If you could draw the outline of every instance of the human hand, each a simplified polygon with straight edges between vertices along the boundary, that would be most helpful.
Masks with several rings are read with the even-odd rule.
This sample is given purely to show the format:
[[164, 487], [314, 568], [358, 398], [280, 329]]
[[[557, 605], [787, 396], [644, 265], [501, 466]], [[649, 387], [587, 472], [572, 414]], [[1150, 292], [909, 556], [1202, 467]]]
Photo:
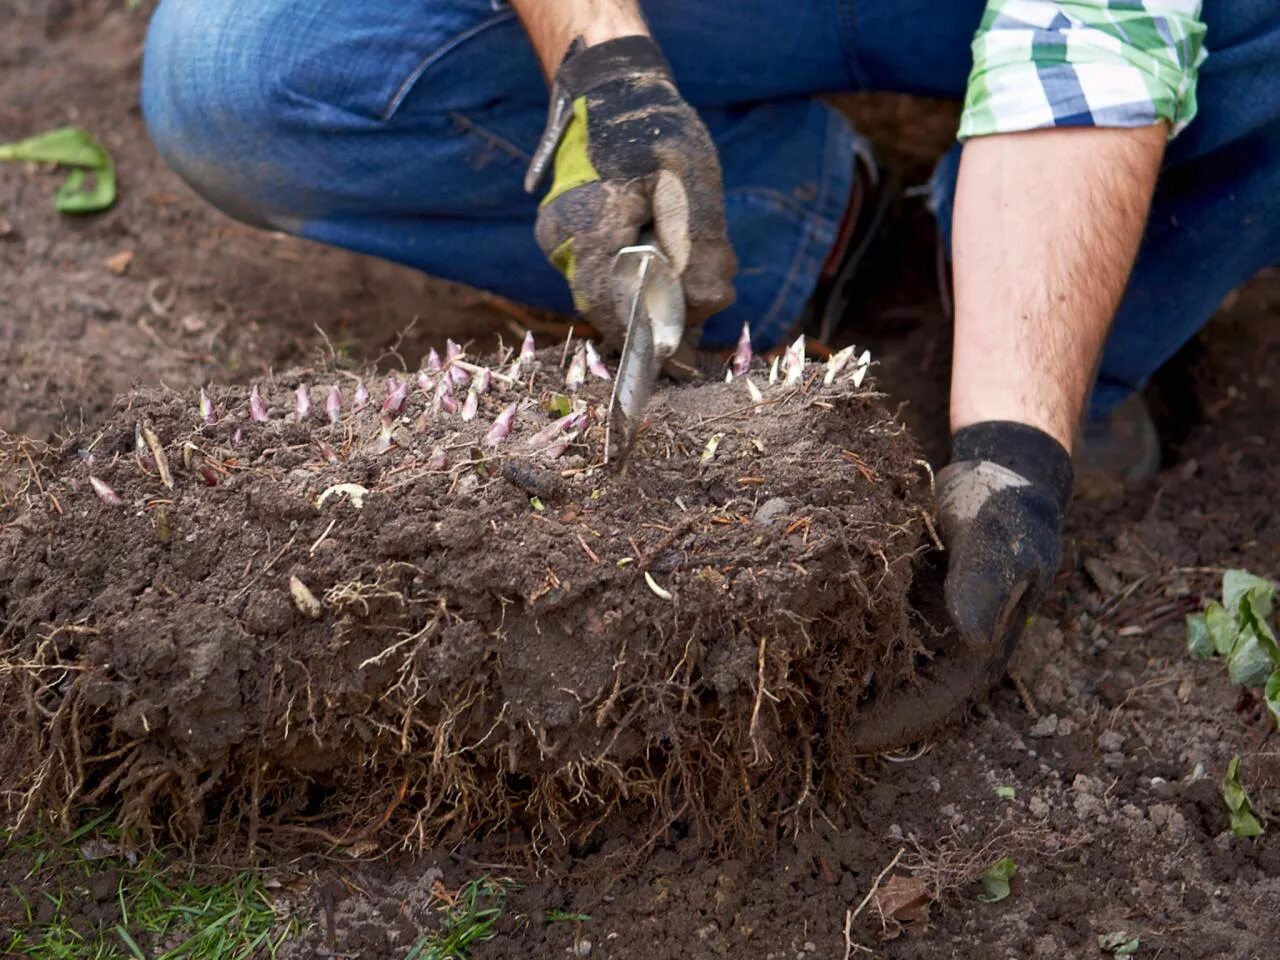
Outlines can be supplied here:
[[936, 504], [948, 561], [943, 596], [953, 628], [922, 671], [921, 680], [909, 686], [880, 692], [859, 710], [863, 718], [851, 733], [856, 750], [867, 753], [881, 752], [918, 740], [957, 716], [966, 705], [1000, 681], [1019, 642], [1058, 570], [1062, 518], [1071, 492], [1072, 472], [1070, 455], [1055, 439], [1035, 428], [1014, 422], [992, 421], [961, 428], [953, 437], [951, 462], [937, 477]]
[[614, 300], [613, 258], [622, 247], [637, 243], [642, 230], [651, 225], [656, 239], [682, 280], [691, 330], [699, 329], [703, 319], [733, 303], [737, 261], [728, 242], [720, 167], [714, 144], [697, 113], [679, 96], [666, 61], [649, 36], [626, 36], [589, 47], [573, 46], [556, 73], [551, 117], [525, 187], [533, 190], [554, 149], [554, 180], [539, 209], [535, 237], [550, 261], [569, 280], [575, 305], [611, 345], [619, 346], [625, 334], [624, 320]]

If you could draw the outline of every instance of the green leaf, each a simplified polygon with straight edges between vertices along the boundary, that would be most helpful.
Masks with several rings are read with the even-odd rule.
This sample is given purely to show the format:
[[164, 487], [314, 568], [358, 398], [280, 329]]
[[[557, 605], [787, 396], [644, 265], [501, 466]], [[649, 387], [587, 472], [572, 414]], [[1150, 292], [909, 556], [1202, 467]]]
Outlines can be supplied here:
[[979, 902], [992, 903], [1002, 901], [1010, 895], [1010, 881], [1016, 872], [1016, 865], [1012, 858], [1006, 857], [1000, 860], [983, 872], [979, 878], [986, 892], [978, 896]]
[[1187, 646], [1189, 654], [1198, 659], [1207, 659], [1214, 654], [1214, 645], [1211, 639], [1204, 612], [1191, 614], [1186, 617]]
[[1136, 953], [1140, 946], [1140, 938], [1136, 936], [1131, 936], [1126, 932], [1115, 932], [1098, 936], [1099, 948], [1116, 956], [1130, 956]]
[[1232, 614], [1240, 609], [1242, 602], [1247, 600], [1255, 616], [1261, 619], [1268, 617], [1272, 610], [1276, 586], [1270, 581], [1243, 570], [1235, 569], [1226, 571], [1223, 578], [1223, 604]]
[[1009, 786], [996, 786], [996, 794], [998, 798], [1005, 800], [1012, 800], [1016, 798], [1016, 788]]
[[1280, 669], [1276, 669], [1267, 680], [1264, 691], [1264, 696], [1267, 707], [1274, 721], [1280, 727]]
[[1274, 645], [1259, 637], [1257, 630], [1251, 624], [1243, 627], [1236, 644], [1228, 660], [1228, 670], [1233, 683], [1250, 687], [1262, 686], [1279, 665], [1273, 653]]
[[1206, 624], [1215, 652], [1222, 656], [1229, 656], [1235, 645], [1239, 632], [1239, 624], [1235, 617], [1230, 614], [1224, 606], [1216, 601], [1211, 601], [1205, 606], [1204, 615]]
[[566, 416], [572, 412], [572, 400], [568, 395], [556, 393], [549, 396], [542, 404], [544, 412], [556, 419]]
[[67, 178], [54, 194], [54, 207], [64, 213], [92, 213], [107, 209], [116, 199], [116, 178], [114, 164], [108, 152], [91, 134], [77, 127], [64, 127], [21, 141], [0, 145], [0, 160], [46, 163], [71, 168]]
[[1232, 832], [1237, 836], [1246, 838], [1260, 836], [1265, 830], [1254, 814], [1246, 791], [1241, 782], [1239, 773], [1240, 763], [1240, 755], [1235, 755], [1229, 762], [1226, 774], [1221, 785], [1222, 795], [1230, 813], [1230, 824]]

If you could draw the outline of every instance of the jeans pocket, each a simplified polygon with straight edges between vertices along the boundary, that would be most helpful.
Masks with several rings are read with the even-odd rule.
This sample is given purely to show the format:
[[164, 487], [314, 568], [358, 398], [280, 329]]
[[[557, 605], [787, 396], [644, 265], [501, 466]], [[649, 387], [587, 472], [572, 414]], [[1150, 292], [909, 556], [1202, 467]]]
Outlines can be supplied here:
[[515, 11], [506, 0], [467, 0], [444, 4], [432, 0], [426, 4], [432, 11], [425, 35], [446, 36], [443, 40], [422, 53], [413, 67], [394, 90], [381, 111], [381, 119], [389, 120], [402, 110], [411, 96], [418, 94], [428, 101], [428, 107], [437, 112], [466, 111], [506, 94], [511, 86], [503, 87], [503, 80], [526, 65], [526, 58], [514, 54], [518, 38], [527, 50], [527, 60], [536, 63]]

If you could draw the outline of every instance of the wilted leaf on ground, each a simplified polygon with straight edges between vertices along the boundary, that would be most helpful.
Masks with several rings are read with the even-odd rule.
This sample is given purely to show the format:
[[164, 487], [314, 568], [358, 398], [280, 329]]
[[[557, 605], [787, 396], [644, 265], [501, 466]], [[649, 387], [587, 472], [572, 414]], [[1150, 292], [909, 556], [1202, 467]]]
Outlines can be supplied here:
[[1231, 613], [1239, 610], [1243, 603], [1247, 602], [1254, 616], [1261, 619], [1268, 617], [1272, 610], [1275, 592], [1275, 586], [1268, 580], [1239, 569], [1225, 571], [1223, 578], [1223, 604]]
[[1274, 644], [1258, 634], [1253, 624], [1242, 627], [1237, 642], [1228, 660], [1229, 675], [1233, 683], [1249, 687], [1258, 687], [1263, 685], [1276, 668], [1276, 659], [1273, 654]]
[[1140, 946], [1140, 938], [1123, 931], [1118, 931], [1098, 936], [1099, 948], [1116, 956], [1131, 956], [1136, 953]]
[[1255, 837], [1261, 835], [1265, 830], [1254, 814], [1248, 795], [1239, 777], [1240, 758], [1237, 754], [1230, 760], [1225, 777], [1221, 785], [1222, 795], [1230, 813], [1230, 824], [1232, 832], [1239, 837]]
[[916, 877], [894, 874], [875, 891], [872, 898], [875, 907], [881, 918], [884, 930], [882, 935], [884, 939], [893, 939], [900, 935], [905, 926], [927, 923], [931, 898], [922, 880]]
[[107, 150], [88, 132], [76, 127], [63, 127], [17, 142], [0, 145], [0, 161], [47, 163], [70, 168], [69, 175], [53, 196], [55, 208], [64, 213], [90, 213], [105, 210], [114, 203], [116, 196], [116, 178], [114, 164]]
[[1204, 612], [1199, 612], [1186, 616], [1187, 646], [1189, 654], [1198, 659], [1207, 659], [1213, 655], [1215, 651], [1214, 643], [1211, 637]]
[[986, 892], [978, 896], [979, 901], [991, 903], [1002, 901], [1010, 895], [1010, 881], [1016, 872], [1016, 865], [1012, 858], [1006, 857], [998, 861], [981, 874], [979, 878]]
[[1276, 669], [1267, 680], [1264, 690], [1265, 701], [1268, 709], [1277, 725], [1280, 725], [1280, 669]]

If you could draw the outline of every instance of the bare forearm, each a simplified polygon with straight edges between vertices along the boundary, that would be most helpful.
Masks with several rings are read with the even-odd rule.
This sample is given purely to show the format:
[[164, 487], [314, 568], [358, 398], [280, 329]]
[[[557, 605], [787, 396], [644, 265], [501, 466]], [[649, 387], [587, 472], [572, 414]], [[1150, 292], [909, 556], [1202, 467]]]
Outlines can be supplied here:
[[953, 235], [956, 314], [951, 413], [952, 429], [988, 420], [1013, 420], [1045, 430], [1070, 451], [1110, 321], [1118, 307], [1141, 237], [1164, 148], [1167, 128], [1160, 125], [1137, 129], [1058, 129], [971, 139], [965, 146], [954, 210]]
[[553, 75], [567, 49], [575, 38], [581, 36], [588, 46], [621, 36], [648, 35], [649, 31], [636, 0], [513, 0], [513, 4], [530, 38], [546, 76]]

